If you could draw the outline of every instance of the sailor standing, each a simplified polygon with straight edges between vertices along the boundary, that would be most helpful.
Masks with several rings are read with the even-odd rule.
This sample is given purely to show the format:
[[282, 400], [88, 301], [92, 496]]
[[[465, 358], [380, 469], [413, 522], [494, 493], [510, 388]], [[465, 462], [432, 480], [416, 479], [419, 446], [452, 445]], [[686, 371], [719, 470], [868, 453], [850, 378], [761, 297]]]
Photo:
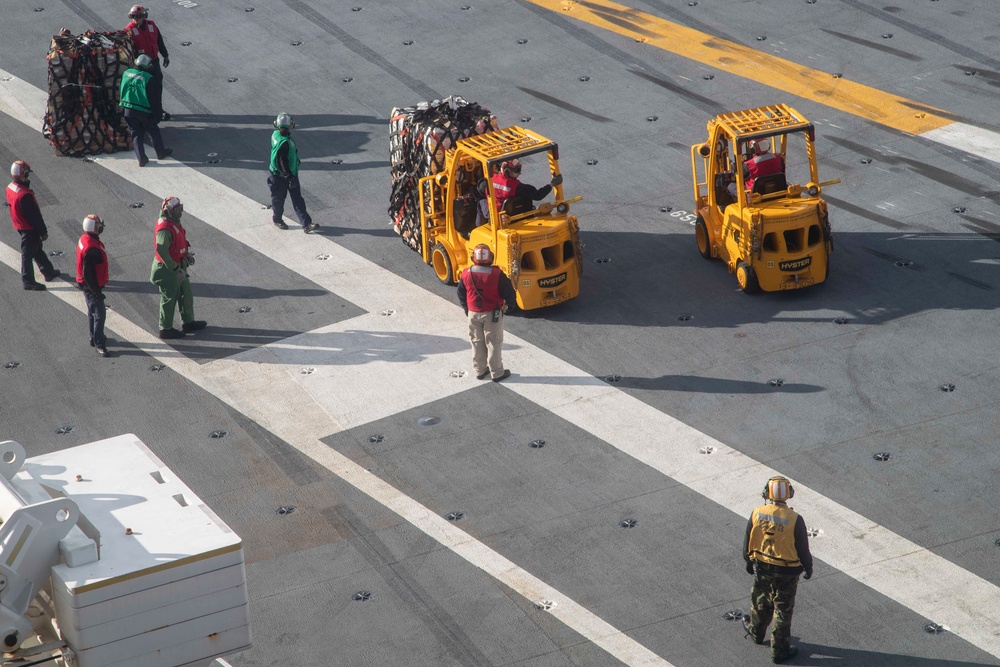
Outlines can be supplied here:
[[92, 214], [85, 217], [82, 224], [83, 232], [77, 245], [76, 279], [78, 286], [84, 293], [87, 310], [90, 343], [101, 357], [110, 357], [111, 353], [106, 348], [105, 324], [106, 318], [105, 296], [103, 290], [109, 280], [109, 265], [105, 247], [99, 236], [106, 227], [100, 215]]
[[[194, 319], [193, 293], [187, 271], [188, 267], [194, 264], [194, 256], [186, 237], [186, 232], [180, 221], [183, 211], [183, 205], [177, 197], [171, 196], [163, 200], [160, 217], [155, 226], [155, 257], [151, 267], [150, 282], [158, 286], [161, 295], [158, 321], [159, 329], [158, 335], [162, 339], [177, 339], [207, 326], [207, 322]], [[179, 309], [182, 321], [182, 330], [173, 329], [174, 313]]]
[[275, 129], [271, 138], [271, 150], [269, 166], [270, 175], [267, 180], [270, 189], [273, 224], [280, 229], [289, 229], [283, 218], [285, 199], [290, 194], [293, 207], [306, 234], [311, 233], [320, 227], [313, 221], [307, 211], [305, 202], [301, 192], [298, 176], [300, 161], [297, 150], [297, 145], [290, 133], [295, 126], [294, 120], [288, 113], [280, 113], [273, 123]]

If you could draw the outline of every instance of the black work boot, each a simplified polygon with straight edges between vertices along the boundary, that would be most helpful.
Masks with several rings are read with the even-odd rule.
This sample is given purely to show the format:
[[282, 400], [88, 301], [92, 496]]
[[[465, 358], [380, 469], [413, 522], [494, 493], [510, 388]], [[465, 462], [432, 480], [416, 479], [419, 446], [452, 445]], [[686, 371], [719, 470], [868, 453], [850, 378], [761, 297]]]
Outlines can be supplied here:
[[167, 329], [161, 329], [159, 332], [159, 339], [179, 339], [185, 336], [184, 332], [171, 327]]
[[795, 646], [791, 646], [780, 650], [772, 649], [772, 662], [776, 664], [783, 663], [795, 657], [798, 653], [798, 648]]
[[195, 331], [203, 329], [208, 325], [206, 321], [195, 320], [190, 322], [184, 323], [182, 326], [182, 330], [185, 334]]

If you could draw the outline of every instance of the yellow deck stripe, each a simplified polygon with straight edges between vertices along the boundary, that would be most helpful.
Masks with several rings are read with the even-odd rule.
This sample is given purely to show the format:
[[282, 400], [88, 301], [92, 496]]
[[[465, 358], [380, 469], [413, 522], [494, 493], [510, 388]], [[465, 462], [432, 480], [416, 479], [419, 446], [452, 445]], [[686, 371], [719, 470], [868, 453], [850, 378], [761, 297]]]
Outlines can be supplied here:
[[951, 124], [947, 112], [891, 94], [780, 58], [605, 0], [528, 0], [536, 5], [730, 73], [901, 131], [919, 134]]

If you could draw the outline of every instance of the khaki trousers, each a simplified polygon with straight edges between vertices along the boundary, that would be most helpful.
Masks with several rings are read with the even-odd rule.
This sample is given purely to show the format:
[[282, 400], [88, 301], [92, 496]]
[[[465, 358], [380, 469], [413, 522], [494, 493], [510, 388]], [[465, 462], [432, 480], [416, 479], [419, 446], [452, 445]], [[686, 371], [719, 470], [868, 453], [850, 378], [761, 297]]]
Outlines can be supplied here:
[[501, 310], [497, 323], [492, 321], [494, 311], [478, 312], [470, 311], [468, 316], [469, 322], [469, 332], [473, 353], [473, 369], [476, 376], [480, 375], [488, 368], [493, 379], [502, 375], [504, 371], [502, 359], [503, 327], [503, 314]]

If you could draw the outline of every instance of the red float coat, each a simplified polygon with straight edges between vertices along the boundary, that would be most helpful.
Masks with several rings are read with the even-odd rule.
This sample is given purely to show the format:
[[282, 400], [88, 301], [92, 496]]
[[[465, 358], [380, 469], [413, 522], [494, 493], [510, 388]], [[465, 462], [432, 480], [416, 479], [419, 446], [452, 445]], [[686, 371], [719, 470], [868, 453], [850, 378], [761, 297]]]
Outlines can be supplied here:
[[746, 162], [747, 169], [749, 176], [745, 184], [747, 190], [752, 190], [755, 180], [760, 177], [780, 173], [784, 171], [784, 162], [780, 155], [769, 153], [764, 153], [753, 158]]
[[84, 274], [84, 259], [87, 252], [93, 249], [97, 249], [100, 253], [103, 261], [96, 266], [97, 283], [99, 287], [103, 287], [109, 282], [109, 276], [108, 259], [103, 242], [95, 235], [85, 232], [81, 237], [77, 246], [77, 258], [76, 281], [82, 285], [85, 281]]
[[47, 230], [32, 190], [22, 183], [12, 182], [7, 187], [5, 193], [11, 216], [13, 227], [20, 232], [23, 231], [34, 232], [40, 235], [45, 235]]
[[492, 181], [494, 189], [497, 210], [501, 211], [505, 201], [515, 195], [517, 188], [520, 183], [518, 179], [505, 176], [501, 173], [497, 173], [492, 177]]
[[146, 20], [146, 24], [144, 28], [139, 28], [134, 20], [128, 23], [125, 29], [131, 33], [134, 47], [135, 55], [144, 54], [155, 60], [159, 57], [159, 32], [155, 23], [150, 20]]
[[[172, 237], [171, 244], [169, 250], [170, 259], [178, 266], [187, 257], [189, 245], [186, 239], [186, 235], [185, 231], [181, 225], [177, 223], [161, 217], [157, 222], [154, 232], [154, 248], [155, 246], [155, 236], [161, 231], [165, 230], [169, 231]], [[166, 265], [157, 248], [155, 252], [157, 261]]]
[[494, 266], [483, 266], [475, 265], [462, 272], [461, 279], [466, 295], [465, 304], [471, 312], [487, 312], [500, 308], [504, 301], [499, 290], [501, 270]]

